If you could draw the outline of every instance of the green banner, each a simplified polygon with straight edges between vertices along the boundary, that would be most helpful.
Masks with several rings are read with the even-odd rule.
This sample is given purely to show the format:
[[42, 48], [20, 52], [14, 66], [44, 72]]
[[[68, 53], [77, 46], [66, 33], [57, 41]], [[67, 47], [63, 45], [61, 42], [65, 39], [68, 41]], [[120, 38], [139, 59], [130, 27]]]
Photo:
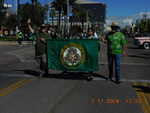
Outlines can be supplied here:
[[100, 46], [98, 40], [69, 40], [71, 39], [65, 40], [56, 40], [48, 39], [47, 42], [47, 53], [48, 69], [67, 71], [85, 71], [83, 72], [97, 71], [99, 68], [98, 62], [99, 46]]

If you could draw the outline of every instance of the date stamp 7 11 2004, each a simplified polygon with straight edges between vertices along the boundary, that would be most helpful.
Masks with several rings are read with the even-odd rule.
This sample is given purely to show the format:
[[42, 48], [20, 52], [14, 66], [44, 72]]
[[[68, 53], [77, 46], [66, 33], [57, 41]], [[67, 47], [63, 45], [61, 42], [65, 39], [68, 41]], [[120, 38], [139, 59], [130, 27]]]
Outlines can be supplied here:
[[89, 100], [90, 104], [119, 104], [123, 103], [130, 104], [141, 104], [142, 102], [143, 101], [139, 98], [127, 98], [123, 99], [113, 98], [92, 98], [91, 100], [90, 98], [90, 102]]

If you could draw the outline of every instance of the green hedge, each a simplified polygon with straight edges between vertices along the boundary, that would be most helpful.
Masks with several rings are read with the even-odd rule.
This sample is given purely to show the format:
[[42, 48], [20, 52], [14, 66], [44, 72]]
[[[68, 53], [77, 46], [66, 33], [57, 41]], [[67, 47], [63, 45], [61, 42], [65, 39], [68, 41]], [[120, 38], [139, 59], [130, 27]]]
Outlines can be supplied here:
[[17, 41], [17, 38], [14, 36], [10, 37], [0, 37], [0, 41]]

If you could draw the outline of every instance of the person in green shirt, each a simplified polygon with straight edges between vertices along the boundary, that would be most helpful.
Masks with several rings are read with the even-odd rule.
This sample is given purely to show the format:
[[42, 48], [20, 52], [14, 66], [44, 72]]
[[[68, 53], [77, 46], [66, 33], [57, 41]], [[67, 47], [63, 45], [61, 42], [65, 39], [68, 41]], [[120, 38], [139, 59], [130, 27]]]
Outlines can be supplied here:
[[113, 74], [113, 65], [115, 62], [115, 81], [116, 83], [120, 83], [120, 77], [121, 79], [120, 70], [121, 54], [123, 54], [125, 56], [127, 56], [126, 50], [127, 48], [126, 43], [127, 45], [127, 42], [125, 38], [125, 36], [122, 32], [118, 31], [120, 30], [120, 27], [116, 24], [118, 23], [112, 22], [111, 29], [111, 31], [106, 35], [107, 45], [107, 49], [108, 61], [109, 75], [109, 79], [112, 80]]
[[23, 36], [23, 34], [19, 29], [16, 34], [18, 44], [21, 46], [22, 46], [22, 42], [24, 34]]

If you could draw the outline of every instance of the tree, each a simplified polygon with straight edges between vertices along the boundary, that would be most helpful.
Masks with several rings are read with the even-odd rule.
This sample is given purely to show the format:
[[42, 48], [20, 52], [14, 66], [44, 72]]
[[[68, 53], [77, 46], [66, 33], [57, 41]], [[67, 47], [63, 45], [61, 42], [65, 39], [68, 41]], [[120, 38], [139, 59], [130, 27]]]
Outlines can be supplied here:
[[5, 15], [5, 19], [4, 17], [5, 21], [3, 23], [6, 28], [13, 29], [16, 27], [17, 23], [17, 19], [15, 14], [11, 14], [11, 15], [7, 17]]
[[140, 28], [140, 32], [143, 33], [148, 33], [149, 31], [149, 26], [150, 24], [148, 23], [148, 19], [146, 14], [144, 14], [142, 19], [141, 20], [139, 24]]
[[142, 19], [141, 20], [137, 20], [136, 23], [136, 31], [140, 33], [141, 34], [145, 34], [150, 33], [150, 19], [146, 17], [148, 16], [145, 14], [144, 14]]
[[2, 25], [5, 15], [5, 11], [3, 10], [5, 10], [4, 5], [4, 0], [0, 0], [0, 19], [1, 17], [0, 25]]
[[35, 10], [33, 10], [33, 8], [31, 4], [27, 3], [25, 4], [23, 4], [19, 7], [21, 7], [19, 11], [21, 12], [19, 12], [20, 14], [21, 20], [25, 22], [29, 19], [27, 18], [31, 18], [32, 22], [32, 24], [33, 24], [37, 26], [41, 25], [44, 21], [44, 16], [46, 9], [47, 11], [47, 6], [43, 6], [39, 3], [38, 2], [35, 6]]
[[4, 0], [0, 0], [0, 13], [4, 7], [3, 4], [4, 4]]
[[150, 34], [150, 19], [148, 19], [148, 31]]

